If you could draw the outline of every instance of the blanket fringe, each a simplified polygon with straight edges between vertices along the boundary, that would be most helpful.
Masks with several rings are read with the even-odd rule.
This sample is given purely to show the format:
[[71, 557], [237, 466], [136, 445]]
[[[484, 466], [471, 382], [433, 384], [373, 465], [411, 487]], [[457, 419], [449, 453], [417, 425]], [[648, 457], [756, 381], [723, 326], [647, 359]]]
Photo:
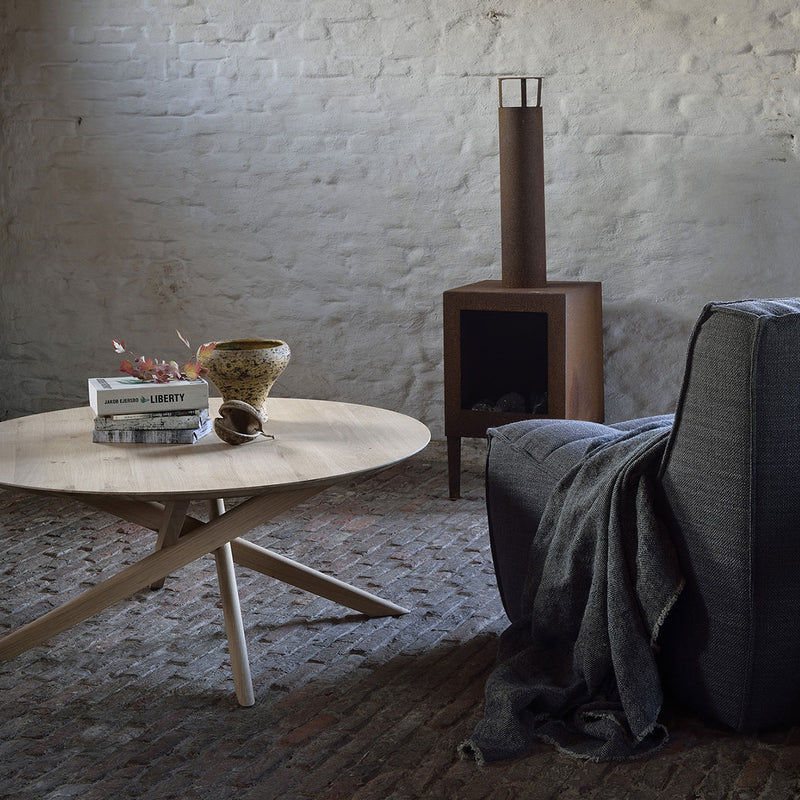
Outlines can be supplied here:
[[661, 628], [669, 613], [685, 587], [686, 583], [685, 578], [681, 577], [680, 581], [674, 593], [662, 610], [654, 625], [650, 640], [650, 646], [656, 650], [657, 641]]
[[485, 759], [481, 751], [471, 739], [466, 739], [458, 746], [457, 751], [460, 758], [465, 761], [473, 761], [479, 766], [485, 766]]

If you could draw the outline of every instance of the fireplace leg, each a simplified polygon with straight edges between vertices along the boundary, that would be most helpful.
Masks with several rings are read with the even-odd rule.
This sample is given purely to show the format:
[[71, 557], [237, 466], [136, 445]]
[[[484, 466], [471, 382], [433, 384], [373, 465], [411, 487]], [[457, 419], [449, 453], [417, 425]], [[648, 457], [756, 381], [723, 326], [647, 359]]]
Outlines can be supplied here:
[[460, 482], [461, 460], [461, 436], [447, 435], [447, 442], [448, 469], [449, 487], [449, 496], [452, 501], [460, 498]]

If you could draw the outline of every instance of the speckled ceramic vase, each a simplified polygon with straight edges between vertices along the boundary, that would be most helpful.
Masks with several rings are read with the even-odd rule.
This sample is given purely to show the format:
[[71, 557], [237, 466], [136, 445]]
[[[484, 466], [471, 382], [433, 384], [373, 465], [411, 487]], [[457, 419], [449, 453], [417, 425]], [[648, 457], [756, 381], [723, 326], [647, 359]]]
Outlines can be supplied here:
[[220, 392], [224, 401], [238, 400], [253, 406], [260, 414], [264, 423], [267, 419], [266, 401], [273, 385], [290, 361], [290, 348], [285, 342], [278, 340], [254, 339], [234, 339], [217, 342], [213, 351], [200, 357], [201, 362], [209, 371], [208, 376]]

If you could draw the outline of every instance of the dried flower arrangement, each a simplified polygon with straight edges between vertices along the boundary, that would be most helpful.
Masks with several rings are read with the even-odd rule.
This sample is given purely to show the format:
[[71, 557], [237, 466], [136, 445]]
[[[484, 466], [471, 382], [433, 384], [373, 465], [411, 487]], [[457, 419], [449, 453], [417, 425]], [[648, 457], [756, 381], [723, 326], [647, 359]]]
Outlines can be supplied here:
[[[215, 342], [205, 343], [199, 347], [193, 360], [187, 362], [181, 368], [175, 360], [168, 361], [136, 355], [131, 351], [126, 349], [125, 343], [121, 340], [113, 339], [112, 343], [115, 350], [118, 354], [127, 353], [133, 356], [133, 360], [124, 359], [119, 367], [120, 371], [143, 381], [162, 383], [167, 383], [173, 380], [188, 380], [202, 377], [208, 373], [208, 369], [200, 363], [200, 357], [213, 351], [215, 347]], [[179, 338], [191, 351], [191, 346], [189, 342], [180, 332], [175, 330]]]

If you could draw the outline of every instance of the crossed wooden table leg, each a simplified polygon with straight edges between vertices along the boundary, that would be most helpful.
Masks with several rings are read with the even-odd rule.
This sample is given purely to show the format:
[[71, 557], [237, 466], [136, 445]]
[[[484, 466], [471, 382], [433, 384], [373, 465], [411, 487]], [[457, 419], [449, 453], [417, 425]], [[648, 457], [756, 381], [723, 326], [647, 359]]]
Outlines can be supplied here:
[[295, 489], [254, 496], [226, 512], [223, 500], [209, 500], [210, 519], [207, 523], [187, 515], [189, 500], [167, 502], [115, 500], [81, 496], [81, 501], [159, 533], [155, 551], [38, 618], [0, 637], [0, 660], [11, 659], [115, 603], [146, 587], [159, 588], [167, 575], [208, 553], [214, 553], [237, 700], [242, 707], [254, 705], [254, 696], [234, 569], [235, 563], [336, 602], [372, 617], [408, 614], [406, 609], [240, 538], [243, 534], [327, 488], [316, 486]]

